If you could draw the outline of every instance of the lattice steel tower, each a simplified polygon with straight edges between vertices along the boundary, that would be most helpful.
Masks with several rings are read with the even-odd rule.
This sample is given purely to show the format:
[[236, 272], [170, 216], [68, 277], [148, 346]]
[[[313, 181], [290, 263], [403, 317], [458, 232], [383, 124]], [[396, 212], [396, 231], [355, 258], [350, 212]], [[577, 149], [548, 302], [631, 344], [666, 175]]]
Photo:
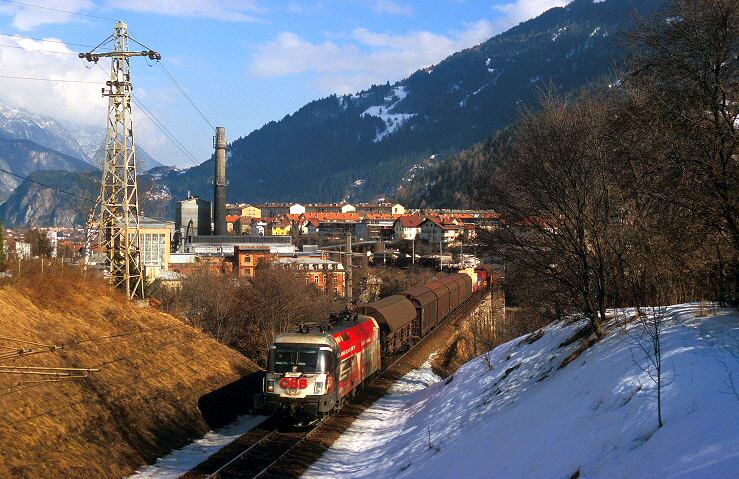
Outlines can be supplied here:
[[[131, 106], [132, 86], [130, 79], [130, 56], [145, 56], [153, 60], [160, 60], [162, 56], [152, 50], [132, 52], [128, 50], [129, 37], [126, 24], [120, 21], [115, 24], [114, 33], [90, 52], [78, 56], [96, 64], [100, 58], [111, 57], [110, 79], [102, 90], [102, 95], [108, 97], [108, 119], [105, 144], [105, 151], [100, 195], [98, 202], [100, 209], [97, 215], [98, 241], [101, 260], [107, 267], [115, 286], [126, 291], [129, 298], [136, 296], [143, 297], [143, 280], [142, 261], [139, 245], [139, 210], [136, 175], [136, 164]], [[109, 52], [94, 53], [101, 47], [112, 42], [113, 50]]]

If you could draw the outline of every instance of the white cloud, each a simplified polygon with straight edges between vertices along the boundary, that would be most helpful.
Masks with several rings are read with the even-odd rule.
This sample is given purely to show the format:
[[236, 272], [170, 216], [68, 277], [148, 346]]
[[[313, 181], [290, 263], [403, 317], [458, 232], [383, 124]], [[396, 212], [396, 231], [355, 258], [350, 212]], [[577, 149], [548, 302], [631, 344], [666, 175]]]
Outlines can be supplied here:
[[[65, 122], [87, 124], [104, 124], [106, 112], [107, 99], [102, 96], [101, 91], [108, 74], [103, 64], [103, 69], [96, 67], [88, 69], [81, 65], [85, 62], [77, 57], [77, 52], [70, 50], [57, 39], [35, 40], [13, 36], [4, 38], [2, 42], [15, 48], [0, 48], [0, 62], [3, 66], [0, 82], [0, 100], [3, 104], [23, 108], [37, 114], [50, 117]], [[32, 80], [28, 78], [61, 80], [53, 81]]]
[[424, 67], [437, 63], [453, 53], [480, 43], [493, 35], [492, 26], [484, 20], [467, 26], [465, 30], [442, 35], [424, 31], [411, 32], [405, 35], [373, 32], [364, 28], [355, 29], [350, 36], [339, 43], [332, 41], [314, 44], [290, 32], [282, 32], [275, 40], [259, 46], [253, 55], [249, 73], [254, 76], [271, 77], [302, 73], [319, 74], [314, 84], [320, 93], [354, 93], [372, 83], [382, 83], [399, 80]]
[[412, 7], [405, 5], [399, 4], [395, 2], [388, 0], [374, 0], [372, 7], [373, 11], [378, 14], [406, 15], [412, 15], [414, 12]]
[[265, 10], [258, 5], [257, 0], [106, 0], [107, 6], [117, 9], [160, 14], [173, 16], [194, 17], [203, 17], [229, 21], [257, 21], [256, 14], [264, 13]]
[[494, 5], [492, 8], [506, 15], [499, 23], [504, 31], [520, 23], [536, 17], [542, 13], [552, 8], [565, 6], [571, 0], [516, 0], [515, 2], [499, 5]]

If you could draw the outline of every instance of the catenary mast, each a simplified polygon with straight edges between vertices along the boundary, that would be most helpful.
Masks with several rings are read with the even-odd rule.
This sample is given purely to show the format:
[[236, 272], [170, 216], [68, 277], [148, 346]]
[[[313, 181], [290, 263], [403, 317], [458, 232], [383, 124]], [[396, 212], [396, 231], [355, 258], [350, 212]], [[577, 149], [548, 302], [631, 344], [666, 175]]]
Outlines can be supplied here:
[[[100, 210], [97, 216], [98, 242], [101, 262], [107, 266], [115, 286], [126, 291], [129, 298], [143, 297], [143, 280], [142, 261], [139, 245], [139, 210], [136, 175], [136, 164], [131, 106], [132, 86], [130, 79], [130, 56], [145, 56], [153, 60], [161, 60], [161, 55], [151, 50], [132, 52], [128, 50], [129, 36], [126, 24], [120, 21], [115, 24], [113, 35], [89, 52], [79, 54], [80, 58], [97, 63], [100, 58], [111, 57], [110, 79], [102, 90], [103, 96], [108, 96], [108, 119], [106, 132], [105, 151], [100, 196], [98, 200]], [[113, 42], [113, 51], [95, 53], [101, 46]]]

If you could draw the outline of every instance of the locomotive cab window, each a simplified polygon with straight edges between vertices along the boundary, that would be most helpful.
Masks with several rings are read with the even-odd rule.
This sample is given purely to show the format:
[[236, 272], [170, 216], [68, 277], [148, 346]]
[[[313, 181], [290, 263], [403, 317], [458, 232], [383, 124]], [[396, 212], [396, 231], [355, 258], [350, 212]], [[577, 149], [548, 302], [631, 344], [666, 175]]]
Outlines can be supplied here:
[[300, 347], [282, 347], [278, 346], [271, 350], [269, 357], [268, 370], [278, 373], [295, 372], [310, 373], [327, 371], [330, 366], [330, 350], [319, 350], [318, 348]]

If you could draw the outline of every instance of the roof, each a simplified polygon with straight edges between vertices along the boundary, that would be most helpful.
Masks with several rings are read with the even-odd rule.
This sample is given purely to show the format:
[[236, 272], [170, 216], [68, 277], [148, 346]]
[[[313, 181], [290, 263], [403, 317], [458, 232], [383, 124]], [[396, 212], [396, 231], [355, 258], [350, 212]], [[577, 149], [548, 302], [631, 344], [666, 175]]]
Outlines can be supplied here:
[[437, 300], [438, 299], [435, 293], [430, 289], [424, 286], [418, 286], [408, 290], [398, 293], [411, 299], [415, 299], [419, 302], [422, 307]]
[[415, 215], [403, 215], [399, 217], [398, 216], [397, 221], [399, 221], [403, 227], [408, 228], [416, 228], [420, 226], [424, 219]]

